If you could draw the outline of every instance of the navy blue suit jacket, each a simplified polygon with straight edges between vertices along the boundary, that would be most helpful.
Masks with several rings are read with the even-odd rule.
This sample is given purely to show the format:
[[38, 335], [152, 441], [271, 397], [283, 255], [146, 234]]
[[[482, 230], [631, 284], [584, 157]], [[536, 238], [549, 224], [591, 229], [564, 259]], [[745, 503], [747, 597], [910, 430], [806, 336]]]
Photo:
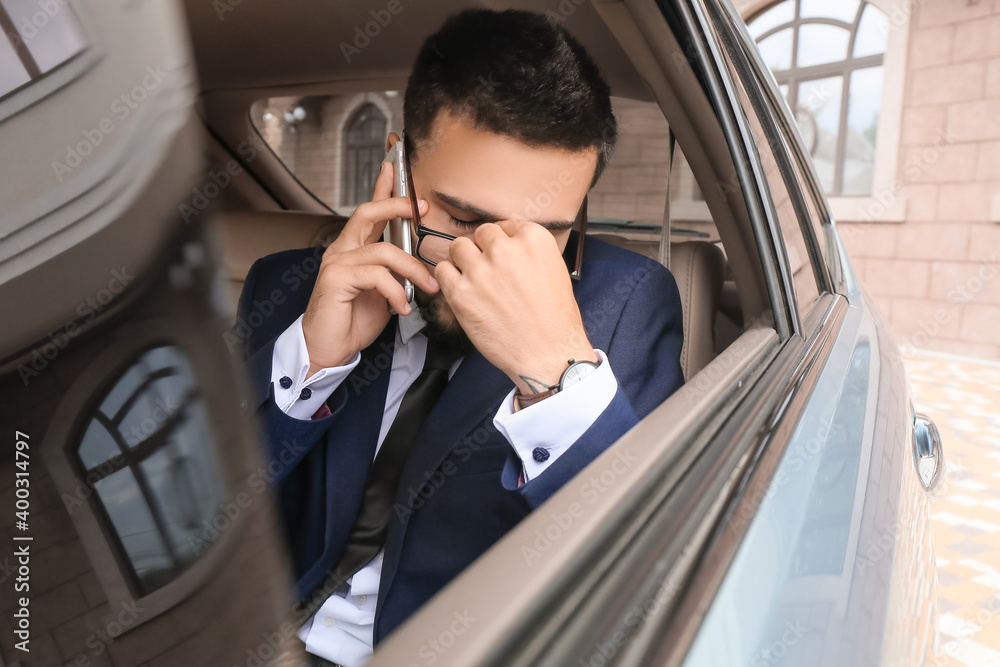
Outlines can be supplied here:
[[[682, 309], [676, 283], [666, 268], [642, 256], [590, 238], [586, 239], [582, 277], [573, 287], [591, 343], [606, 353], [619, 384], [617, 395], [591, 428], [538, 477], [517, 488], [520, 464], [511, 446], [491, 423], [501, 401], [513, 387], [512, 381], [475, 350], [464, 359], [417, 436], [404, 467], [395, 502], [395, 516], [389, 525], [375, 621], [375, 642], [382, 639], [522, 519], [681, 386]], [[300, 421], [285, 415], [275, 404], [270, 380], [273, 342], [306, 308], [317, 274], [322, 248], [281, 252], [256, 261], [246, 279], [234, 328], [250, 377], [248, 408], [260, 416], [267, 441], [267, 456], [278, 473], [276, 484], [300, 600], [321, 602], [333, 592], [326, 577], [342, 553], [359, 509], [367, 473], [373, 460], [387, 391], [396, 330], [395, 317], [372, 345], [363, 351], [360, 364], [327, 401], [332, 414], [320, 420]], [[575, 234], [566, 255], [573, 256]]]

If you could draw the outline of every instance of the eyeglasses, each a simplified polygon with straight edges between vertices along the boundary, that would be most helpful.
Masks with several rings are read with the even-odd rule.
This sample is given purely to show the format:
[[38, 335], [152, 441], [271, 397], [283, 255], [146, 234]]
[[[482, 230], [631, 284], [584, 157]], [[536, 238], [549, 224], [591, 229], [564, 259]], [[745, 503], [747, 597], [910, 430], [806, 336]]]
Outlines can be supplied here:
[[[409, 195], [413, 212], [413, 226], [417, 235], [416, 256], [423, 261], [432, 266], [436, 266], [439, 262], [449, 260], [449, 245], [458, 237], [432, 229], [423, 224], [420, 217], [410, 161], [410, 145], [404, 133], [404, 159]], [[588, 200], [585, 196], [574, 225], [579, 231], [575, 252], [575, 263], [570, 275], [573, 280], [580, 280], [581, 272], [584, 239], [586, 234]]]

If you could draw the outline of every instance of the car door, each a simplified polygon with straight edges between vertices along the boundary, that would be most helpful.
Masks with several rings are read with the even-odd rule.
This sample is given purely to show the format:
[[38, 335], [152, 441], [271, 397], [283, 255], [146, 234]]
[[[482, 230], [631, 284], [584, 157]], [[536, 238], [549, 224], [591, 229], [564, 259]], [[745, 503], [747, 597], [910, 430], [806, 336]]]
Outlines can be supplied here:
[[[850, 280], [839, 280], [837, 288], [849, 303], [838, 324], [822, 327], [830, 349], [811, 394], [803, 398], [785, 444], [773, 443], [748, 481], [748, 493], [735, 512], [750, 524], [689, 650], [685, 664], [906, 665], [923, 664], [936, 644], [935, 574], [928, 519], [928, 490], [918, 474], [919, 455], [912, 441], [915, 423], [898, 349], [881, 314]], [[734, 10], [708, 3], [703, 21], [719, 37], [720, 53], [738, 87], [745, 86], [744, 112], [758, 119], [757, 143], [763, 155], [771, 152], [788, 187], [802, 194], [796, 213], [805, 229], [817, 225], [812, 255], [836, 276], [850, 275], [849, 264], [787, 109]], [[779, 174], [768, 178], [773, 187]]]

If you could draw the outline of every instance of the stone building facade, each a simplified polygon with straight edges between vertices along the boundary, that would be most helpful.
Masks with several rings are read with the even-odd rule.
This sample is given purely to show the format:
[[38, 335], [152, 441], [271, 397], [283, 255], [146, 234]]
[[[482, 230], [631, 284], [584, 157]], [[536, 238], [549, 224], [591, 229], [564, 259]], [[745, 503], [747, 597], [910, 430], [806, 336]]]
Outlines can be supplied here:
[[[853, 259], [855, 269], [887, 317], [900, 342], [913, 347], [989, 359], [1000, 359], [1000, 2], [985, 0], [901, 0], [875, 3], [887, 17], [887, 42], [874, 188], [871, 196], [831, 198], [839, 231]], [[748, 22], [775, 3], [757, 0], [736, 0], [735, 5]]]

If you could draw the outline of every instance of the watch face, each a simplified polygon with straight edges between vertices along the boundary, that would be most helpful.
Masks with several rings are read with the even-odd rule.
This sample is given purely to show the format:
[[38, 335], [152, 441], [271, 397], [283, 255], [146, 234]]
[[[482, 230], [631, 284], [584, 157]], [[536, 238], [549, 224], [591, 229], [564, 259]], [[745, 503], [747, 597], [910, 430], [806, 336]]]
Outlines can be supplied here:
[[577, 383], [596, 370], [597, 365], [590, 362], [577, 362], [570, 366], [564, 374], [560, 383], [561, 390]]

